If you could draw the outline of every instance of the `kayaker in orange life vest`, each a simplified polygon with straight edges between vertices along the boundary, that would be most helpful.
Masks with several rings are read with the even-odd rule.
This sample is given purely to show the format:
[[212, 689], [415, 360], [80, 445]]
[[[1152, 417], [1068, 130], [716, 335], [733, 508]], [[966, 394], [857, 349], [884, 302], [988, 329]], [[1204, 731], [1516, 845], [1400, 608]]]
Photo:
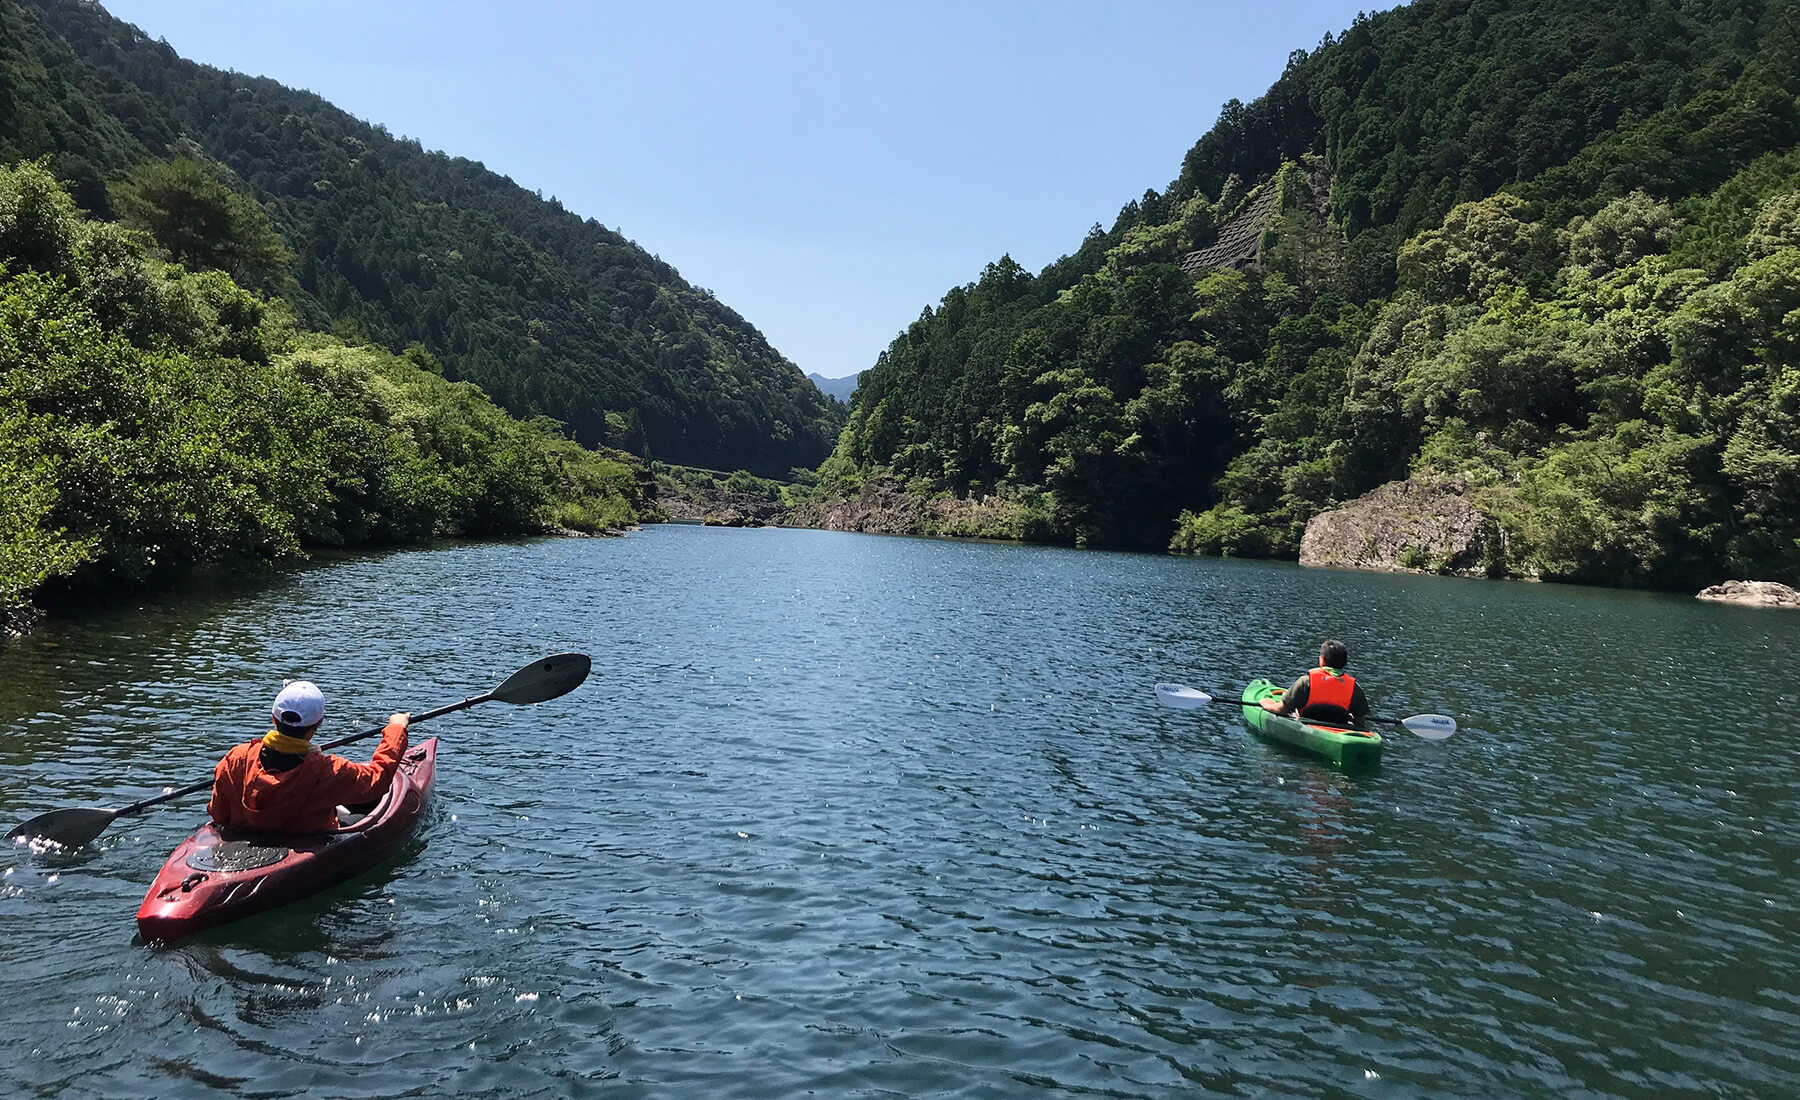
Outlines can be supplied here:
[[1347, 664], [1347, 648], [1340, 641], [1326, 640], [1321, 646], [1318, 666], [1289, 686], [1280, 701], [1265, 698], [1261, 704], [1266, 710], [1283, 715], [1297, 714], [1300, 718], [1329, 725], [1363, 725], [1370, 709], [1360, 685], [1343, 671]]
[[371, 802], [385, 793], [407, 748], [408, 713], [392, 714], [371, 761], [362, 763], [319, 751], [310, 740], [324, 719], [324, 699], [315, 683], [294, 680], [281, 689], [272, 706], [273, 727], [261, 738], [234, 747], [217, 765], [208, 813], [216, 825], [274, 832], [328, 832], [338, 828], [337, 806]]

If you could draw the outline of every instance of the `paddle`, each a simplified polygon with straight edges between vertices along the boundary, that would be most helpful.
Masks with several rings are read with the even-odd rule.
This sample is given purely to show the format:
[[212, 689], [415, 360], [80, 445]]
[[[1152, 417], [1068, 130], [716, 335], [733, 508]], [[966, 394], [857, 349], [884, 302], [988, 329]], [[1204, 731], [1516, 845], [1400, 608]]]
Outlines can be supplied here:
[[[588, 656], [577, 653], [562, 653], [542, 658], [516, 671], [492, 691], [410, 717], [410, 725], [494, 700], [520, 706], [550, 700], [574, 690], [586, 679], [592, 663]], [[118, 818], [210, 788], [214, 780], [210, 778], [113, 810], [93, 808], [70, 808], [51, 811], [33, 818], [14, 828], [7, 836], [15, 841], [48, 842], [66, 849], [78, 848], [96, 837]], [[386, 726], [378, 726], [364, 732], [341, 738], [318, 747], [323, 751], [379, 735]]]
[[[1432, 741], [1441, 741], [1456, 733], [1457, 722], [1449, 716], [1437, 714], [1421, 714], [1398, 720], [1367, 715], [1366, 721], [1404, 728], [1420, 738]], [[1192, 709], [1213, 703], [1213, 697], [1202, 691], [1176, 684], [1157, 684], [1155, 689], [1158, 700], [1164, 705], [1178, 709]], [[1259, 705], [1240, 702], [1236, 705], [1248, 707]]]

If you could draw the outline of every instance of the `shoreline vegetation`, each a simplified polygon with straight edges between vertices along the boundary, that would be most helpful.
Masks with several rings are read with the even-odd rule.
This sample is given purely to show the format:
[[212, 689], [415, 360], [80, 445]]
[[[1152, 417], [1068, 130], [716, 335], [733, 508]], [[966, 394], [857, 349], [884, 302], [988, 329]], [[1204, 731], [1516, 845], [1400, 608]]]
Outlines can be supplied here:
[[[0, 461], [0, 635], [17, 635], [49, 608], [102, 598], [111, 590], [167, 585], [200, 569], [258, 570], [304, 559], [308, 550], [402, 546], [445, 537], [483, 538], [563, 531], [599, 533], [661, 518], [649, 469], [623, 451], [583, 448], [550, 419], [515, 420], [471, 383], [446, 381], [430, 353], [415, 345], [400, 354], [299, 329], [283, 304], [248, 291], [222, 270], [196, 270], [161, 259], [155, 235], [87, 217], [40, 162], [0, 168]], [[221, 250], [247, 233], [227, 221], [214, 245]]]
[[730, 527], [782, 526], [863, 533], [1018, 541], [1055, 541], [1035, 538], [1026, 509], [1013, 501], [993, 497], [966, 501], [943, 494], [933, 496], [917, 492], [894, 479], [877, 477], [866, 481], [853, 497], [820, 492], [815, 471], [794, 470], [789, 481], [758, 478], [742, 470], [729, 473], [655, 463], [658, 503], [671, 521]]

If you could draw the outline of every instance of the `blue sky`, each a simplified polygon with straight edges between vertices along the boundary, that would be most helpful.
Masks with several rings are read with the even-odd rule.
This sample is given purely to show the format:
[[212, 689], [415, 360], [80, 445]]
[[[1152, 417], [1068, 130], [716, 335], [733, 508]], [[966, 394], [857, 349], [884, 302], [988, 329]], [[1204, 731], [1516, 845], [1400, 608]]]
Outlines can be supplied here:
[[360, 0], [271, 5], [230, 0], [107, 0], [109, 10], [193, 59], [315, 91], [349, 112], [447, 153], [469, 157], [627, 235], [740, 312], [804, 370], [835, 378], [864, 369], [921, 310], [1005, 252], [1034, 272], [1077, 246], [1092, 223], [1110, 224], [1123, 204], [1174, 179], [1183, 153], [1211, 126], [1226, 99], [1256, 99], [1282, 71], [1287, 55], [1347, 26], [1368, 0], [1262, 0], [1256, 3], [1103, 2], [581, 3], [574, 0]]

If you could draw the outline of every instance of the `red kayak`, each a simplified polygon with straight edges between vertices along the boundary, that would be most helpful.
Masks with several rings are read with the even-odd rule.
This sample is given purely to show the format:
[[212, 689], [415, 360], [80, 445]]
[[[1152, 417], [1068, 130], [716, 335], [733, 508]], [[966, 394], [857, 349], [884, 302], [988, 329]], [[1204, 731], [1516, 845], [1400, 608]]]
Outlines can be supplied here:
[[436, 737], [408, 749], [387, 792], [372, 810], [331, 833], [282, 834], [220, 828], [209, 822], [175, 849], [148, 890], [136, 917], [139, 928], [146, 941], [169, 941], [294, 902], [370, 870], [396, 854], [414, 835], [435, 777]]

